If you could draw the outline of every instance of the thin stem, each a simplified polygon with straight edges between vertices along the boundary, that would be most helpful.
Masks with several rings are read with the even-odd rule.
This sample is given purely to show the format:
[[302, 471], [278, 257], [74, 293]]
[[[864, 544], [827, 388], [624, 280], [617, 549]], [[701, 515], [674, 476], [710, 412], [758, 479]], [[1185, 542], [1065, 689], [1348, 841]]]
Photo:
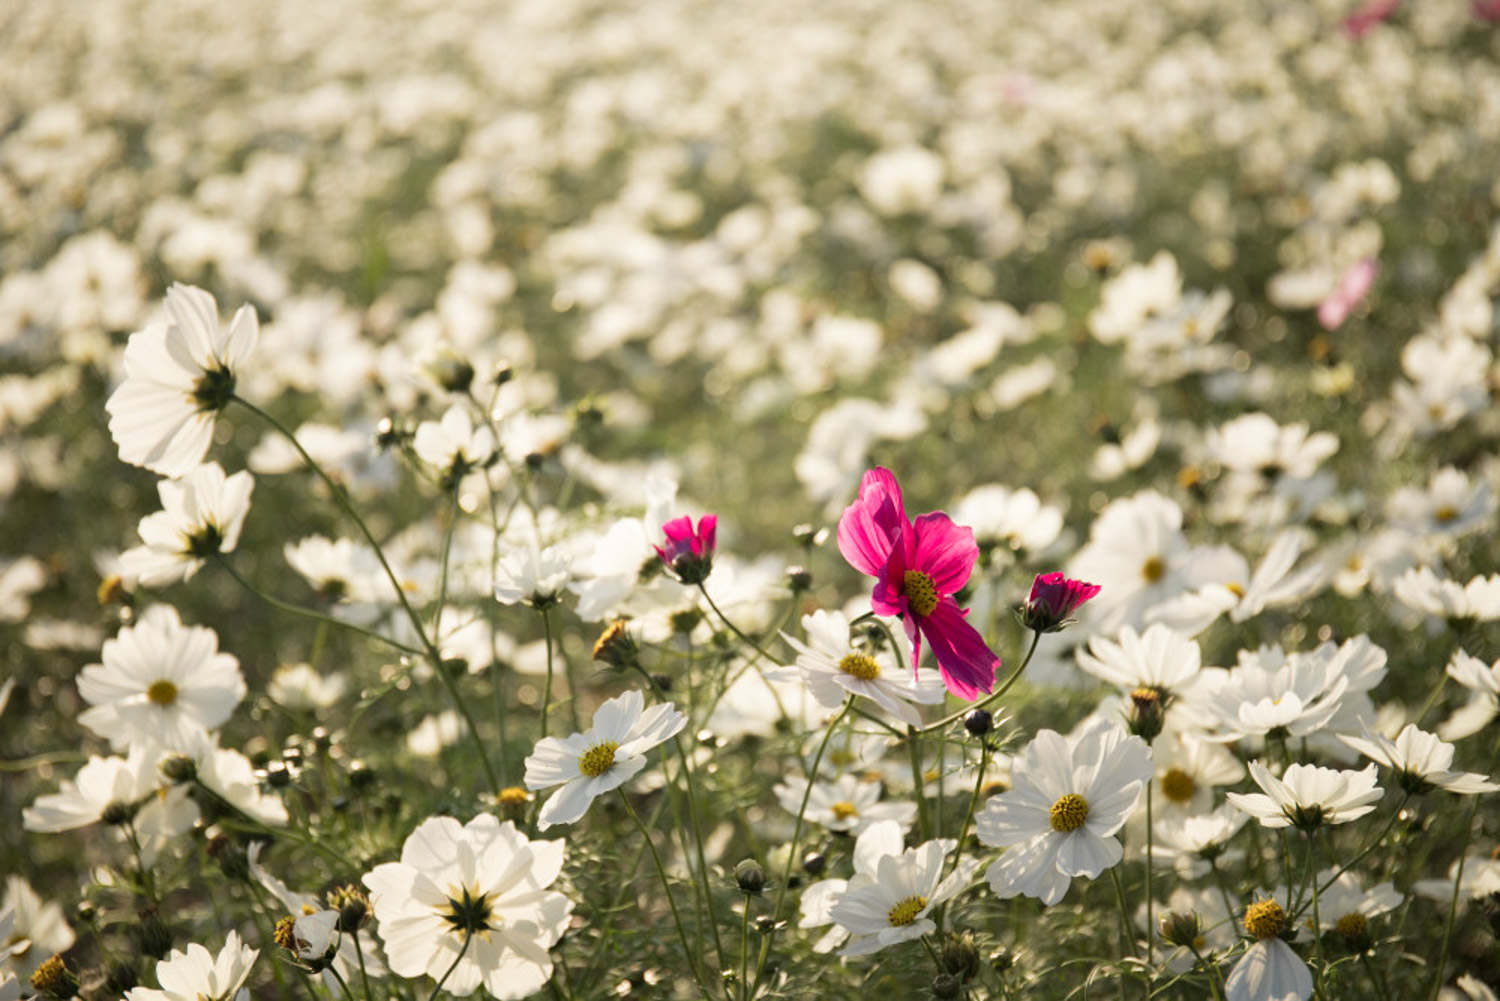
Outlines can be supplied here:
[[546, 673], [540, 712], [540, 734], [543, 739], [548, 736], [548, 720], [553, 684], [554, 670], [552, 630], [548, 608], [544, 607], [540, 609], [544, 627], [546, 658]]
[[1220, 976], [1217, 964], [1211, 964], [1196, 947], [1190, 944], [1189, 948], [1199, 965], [1203, 966], [1208, 973], [1210, 986], [1213, 998], [1217, 1001], [1222, 1001], [1223, 995], [1219, 984]]
[[971, 712], [988, 707], [1004, 696], [1023, 673], [1031, 660], [1039, 641], [1041, 632], [1034, 632], [1028, 651], [1020, 666], [1013, 671], [996, 691], [966, 708], [943, 718], [916, 731], [917, 735], [925, 734], [948, 726], [961, 720]]
[[1381, 1001], [1390, 1001], [1389, 989], [1383, 977], [1376, 966], [1371, 960], [1368, 951], [1360, 954], [1360, 960], [1371, 980]]
[[334, 966], [331, 964], [326, 967], [327, 972], [331, 975], [340, 988], [344, 996], [352, 1000], [353, 996], [344, 978], [338, 972]]
[[704, 998], [711, 995], [705, 983], [694, 951], [686, 933], [664, 865], [647, 829], [630, 803], [622, 788], [616, 788], [616, 792], [625, 809], [640, 831], [650, 851], [671, 910], [678, 934], [684, 950], [684, 957], [691, 969], [695, 980]]
[[724, 952], [716, 918], [713, 912], [713, 898], [708, 879], [706, 856], [701, 827], [696, 809], [693, 775], [689, 756], [684, 749], [680, 737], [674, 737], [671, 742], [676, 749], [680, 759], [685, 798], [687, 803], [689, 824], [693, 835], [699, 880], [719, 964], [722, 969], [724, 961]]
[[367, 1001], [375, 1001], [368, 975], [359, 934], [357, 930], [348, 935], [353, 940], [362, 982]]
[[1381, 843], [1400, 817], [1405, 805], [1410, 797], [1410, 793], [1406, 792], [1403, 796], [1386, 825], [1372, 841], [1336, 870], [1330, 878], [1322, 883], [1321, 890], [1326, 890], [1336, 882], [1341, 875], [1356, 865], [1371, 851]]
[[924, 840], [932, 837], [924, 789], [924, 777], [920, 759], [921, 751], [919, 741], [912, 739], [919, 731], [909, 726], [906, 744], [913, 785], [913, 793], [918, 813], [918, 826]]
[[441, 978], [437, 982], [435, 988], [429, 996], [428, 1001], [435, 1001], [443, 986], [464, 957], [472, 939], [472, 931], [466, 928], [462, 946], [458, 954]]
[[1119, 872], [1119, 866], [1111, 866], [1110, 871], [1121, 916], [1121, 927], [1124, 943], [1132, 957], [1136, 954], [1136, 947], [1135, 938], [1131, 928], [1131, 921], [1123, 885]]
[[957, 842], [948, 872], [956, 871], [963, 852], [968, 832], [982, 792], [988, 759], [989, 745], [982, 738], [980, 742], [981, 755], [975, 783], [968, 808], [965, 812]]
[[342, 620], [310, 608], [282, 600], [261, 591], [240, 574], [222, 554], [216, 554], [214, 560], [247, 591], [274, 608], [319, 622], [320, 626], [335, 625], [380, 642], [410, 655], [421, 656], [423, 651], [400, 642], [392, 638], [350, 622]]
[[741, 934], [740, 963], [740, 995], [741, 1001], [747, 1001], [749, 988], [749, 975], [748, 946], [751, 903], [753, 899], [752, 895], [746, 894], [744, 900]]
[[1306, 834], [1307, 854], [1306, 864], [1312, 888], [1313, 930], [1315, 955], [1318, 962], [1318, 968], [1314, 976], [1315, 988], [1321, 986], [1326, 970], [1326, 962], [1323, 951], [1323, 928], [1321, 922], [1319, 906], [1319, 892], [1316, 863], [1317, 857], [1317, 843], [1314, 831]]
[[1472, 839], [1474, 823], [1480, 796], [1470, 796], [1472, 802], [1465, 824], [1465, 832], [1456, 867], [1455, 877], [1442, 939], [1434, 966], [1434, 976], [1430, 994], [1430, 1001], [1436, 1001], [1442, 987], [1448, 959], [1448, 951], [1455, 920], [1469, 844]]
[[1154, 947], [1155, 937], [1152, 860], [1153, 838], [1153, 804], [1154, 770], [1148, 777], [1145, 792], [1146, 833], [1145, 876], [1147, 963], [1147, 992], [1149, 996], [1154, 975]]
[[777, 666], [784, 666], [777, 659], [773, 657], [755, 640], [746, 634], [727, 618], [708, 593], [704, 584], [701, 580], [697, 586], [710, 607], [725, 626], [744, 642], [750, 646], [767, 661]]
[[441, 640], [441, 622], [447, 599], [452, 543], [458, 519], [458, 491], [456, 485], [451, 494], [448, 522], [445, 530], [440, 565], [439, 592], [433, 616], [432, 634], [437, 640]]

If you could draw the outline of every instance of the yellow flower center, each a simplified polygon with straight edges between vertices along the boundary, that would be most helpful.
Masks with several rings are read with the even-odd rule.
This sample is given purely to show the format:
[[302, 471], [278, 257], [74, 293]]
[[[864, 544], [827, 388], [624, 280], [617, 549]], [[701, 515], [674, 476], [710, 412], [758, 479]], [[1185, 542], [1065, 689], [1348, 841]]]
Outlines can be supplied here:
[[1357, 939], [1362, 937], [1367, 933], [1368, 919], [1364, 914], [1357, 912], [1349, 912], [1338, 919], [1335, 926], [1337, 931], [1346, 938]]
[[514, 806], [523, 805], [529, 801], [530, 797], [526, 789], [520, 786], [512, 786], [501, 789], [497, 796], [497, 800], [500, 806]]
[[1243, 586], [1235, 582], [1230, 582], [1225, 585], [1227, 590], [1237, 598], [1243, 598], [1246, 592]]
[[1449, 505], [1443, 505], [1436, 509], [1434, 516], [1436, 520], [1441, 523], [1447, 523], [1455, 520], [1458, 516], [1458, 511], [1453, 507]]
[[874, 658], [867, 654], [852, 652], [843, 657], [839, 662], [839, 668], [841, 672], [861, 680], [870, 681], [877, 679], [880, 675], [880, 667]]
[[845, 820], [858, 816], [858, 811], [854, 803], [847, 801], [840, 801], [832, 804], [830, 808], [836, 819], [841, 820]]
[[1245, 912], [1244, 925], [1247, 932], [1257, 939], [1267, 939], [1276, 937], [1285, 927], [1285, 912], [1274, 900], [1267, 899], [1250, 905]]
[[1164, 561], [1159, 556], [1152, 556], [1145, 561], [1141, 568], [1142, 577], [1149, 585], [1157, 582], [1164, 576], [1166, 569]]
[[929, 574], [916, 570], [907, 570], [903, 578], [903, 593], [915, 615], [923, 617], [930, 615], [937, 608], [938, 601], [934, 581]]
[[1196, 790], [1196, 783], [1193, 777], [1182, 769], [1174, 767], [1168, 770], [1162, 777], [1160, 781], [1160, 787], [1163, 793], [1169, 801], [1179, 804], [1186, 804], [1191, 801]]
[[173, 705], [178, 697], [178, 688], [173, 682], [166, 680], [158, 680], [150, 685], [145, 694], [151, 703], [165, 708]]
[[1056, 831], [1062, 833], [1069, 833], [1084, 826], [1090, 810], [1088, 802], [1081, 795], [1070, 793], [1059, 798], [1051, 807], [1049, 817], [1051, 827]]
[[579, 763], [580, 772], [584, 775], [591, 777], [597, 777], [609, 771], [615, 760], [615, 753], [618, 748], [618, 743], [611, 741], [604, 741], [588, 749], [581, 757]]
[[904, 899], [892, 907], [888, 913], [888, 919], [891, 926], [896, 927], [902, 927], [912, 924], [927, 905], [927, 897], [918, 895]]

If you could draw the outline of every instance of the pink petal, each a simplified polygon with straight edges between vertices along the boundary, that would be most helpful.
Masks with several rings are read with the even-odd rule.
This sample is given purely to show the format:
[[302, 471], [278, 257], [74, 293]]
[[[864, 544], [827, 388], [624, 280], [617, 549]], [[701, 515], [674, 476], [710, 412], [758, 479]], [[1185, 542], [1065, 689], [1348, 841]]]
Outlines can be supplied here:
[[944, 597], [931, 615], [920, 620], [921, 630], [931, 645], [944, 681], [951, 693], [968, 701], [975, 701], [979, 695], [993, 690], [996, 673], [1001, 666], [1001, 660], [987, 645], [980, 634], [964, 619], [965, 614], [952, 599]]
[[918, 516], [913, 527], [915, 540], [913, 566], [932, 577], [938, 596], [949, 595], [961, 589], [968, 581], [978, 556], [978, 548], [971, 528], [956, 526], [944, 512], [935, 512]]
[[852, 567], [867, 575], [878, 576], [907, 523], [900, 488], [894, 476], [885, 468], [875, 468], [864, 474], [857, 500], [846, 508], [839, 521], [837, 534], [840, 551]]
[[712, 553], [716, 547], [716, 515], [708, 514], [701, 517], [698, 523], [694, 551], [695, 555], [703, 556], [705, 552]]
[[872, 592], [872, 609], [879, 614], [889, 616], [902, 613], [907, 610], [904, 598], [904, 579], [908, 564], [905, 557], [905, 548], [901, 545], [895, 545], [891, 549], [885, 564], [880, 567], [876, 574], [877, 580]]

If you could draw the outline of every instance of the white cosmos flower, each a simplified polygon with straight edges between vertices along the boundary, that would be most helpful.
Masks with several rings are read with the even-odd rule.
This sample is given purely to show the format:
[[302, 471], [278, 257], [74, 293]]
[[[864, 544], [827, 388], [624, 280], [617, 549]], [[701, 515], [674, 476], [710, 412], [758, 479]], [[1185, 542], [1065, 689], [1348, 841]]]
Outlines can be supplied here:
[[289, 816], [286, 807], [277, 795], [263, 791], [255, 775], [255, 769], [248, 757], [232, 749], [219, 747], [214, 736], [202, 732], [191, 739], [183, 752], [195, 765], [197, 783], [240, 812], [270, 826], [282, 826], [288, 822]]
[[918, 727], [922, 726], [922, 717], [913, 704], [941, 704], [947, 693], [942, 680], [929, 677], [917, 680], [894, 668], [872, 652], [854, 649], [850, 644], [848, 619], [842, 612], [818, 610], [801, 619], [809, 643], [804, 644], [783, 633], [783, 637], [798, 653], [795, 668], [778, 668], [765, 671], [765, 676], [772, 681], [803, 681], [818, 703], [827, 708], [837, 708], [849, 694], [865, 696], [905, 724]]
[[1339, 739], [1372, 760], [1394, 771], [1397, 784], [1414, 794], [1425, 792], [1434, 786], [1462, 795], [1500, 791], [1500, 786], [1478, 773], [1448, 771], [1456, 751], [1452, 744], [1443, 742], [1437, 735], [1419, 729], [1413, 724], [1407, 724], [1394, 740], [1366, 731], [1362, 738], [1340, 734]]
[[131, 336], [124, 352], [125, 379], [106, 402], [110, 431], [125, 462], [146, 467], [166, 477], [181, 477], [202, 461], [211, 442], [215, 417], [228, 403], [234, 392], [237, 370], [254, 347], [258, 334], [258, 322], [253, 307], [244, 304], [235, 314], [227, 330], [221, 330], [215, 301], [206, 291], [177, 283], [166, 292], [166, 321], [153, 323]]
[[157, 963], [156, 973], [160, 989], [136, 987], [126, 993], [126, 1001], [226, 1001], [240, 991], [258, 955], [258, 950], [245, 946], [235, 931], [231, 930], [227, 935], [225, 944], [216, 957], [198, 943], [189, 944], [186, 952], [173, 950], [168, 958]]
[[1445, 740], [1455, 740], [1472, 735], [1482, 729], [1500, 713], [1500, 659], [1489, 665], [1459, 648], [1454, 653], [1446, 669], [1446, 673], [1471, 692], [1470, 701], [1451, 715], [1438, 729], [1438, 735]]
[[1131, 626], [1125, 626], [1114, 641], [1099, 635], [1090, 640], [1087, 651], [1080, 650], [1077, 655], [1079, 666], [1085, 671], [1128, 692], [1135, 689], [1148, 688], [1166, 697], [1189, 692], [1200, 671], [1201, 655], [1198, 643], [1182, 634], [1158, 622], [1139, 634]]
[[570, 579], [570, 560], [565, 552], [555, 547], [540, 549], [533, 545], [524, 545], [508, 553], [497, 562], [494, 590], [496, 600], [507, 605], [523, 602], [535, 608], [544, 608], [553, 604], [567, 587]]
[[1064, 897], [1073, 876], [1093, 878], [1122, 859], [1121, 843], [1113, 836], [1127, 820], [1152, 773], [1150, 751], [1142, 739], [1128, 735], [1118, 724], [1096, 719], [1071, 739], [1050, 730], [1041, 731], [1012, 766], [1012, 789], [991, 798], [975, 818], [977, 834], [984, 844], [1008, 849], [986, 872], [991, 887], [1002, 899], [1025, 893], [1050, 906]]
[[1241, 794], [1227, 793], [1228, 801], [1270, 828], [1297, 827], [1302, 830], [1312, 830], [1323, 824], [1340, 824], [1354, 820], [1374, 810], [1384, 791], [1376, 785], [1377, 769], [1373, 764], [1361, 771], [1338, 770], [1300, 763], [1290, 765], [1279, 780], [1259, 761], [1249, 763], [1250, 776], [1265, 793]]
[[1157, 780], [1158, 805], [1168, 812], [1187, 813], [1200, 813], [1212, 808], [1215, 788], [1237, 783], [1245, 776], [1245, 767], [1223, 744], [1206, 740], [1196, 734], [1177, 730], [1170, 726], [1151, 743], [1153, 763]]
[[440, 421], [424, 421], [418, 426], [412, 442], [413, 448], [420, 459], [437, 469], [449, 486], [454, 485], [468, 473], [484, 465], [494, 453], [496, 444], [493, 434], [487, 426], [475, 428], [465, 408], [456, 403], [446, 411]]
[[1390, 912], [1399, 906], [1405, 898], [1388, 880], [1366, 890], [1357, 875], [1351, 871], [1330, 867], [1317, 875], [1320, 897], [1317, 917], [1322, 921], [1322, 931], [1336, 931], [1349, 939], [1358, 940], [1367, 933], [1369, 919]]
[[808, 800], [803, 819], [833, 831], [858, 835], [876, 822], [890, 821], [898, 823], [902, 831], [909, 829], [916, 815], [916, 804], [912, 802], [880, 801], [882, 786], [879, 781], [863, 781], [854, 773], [845, 773], [832, 782], [814, 782], [809, 793], [806, 778], [791, 777], [777, 784], [774, 791], [783, 808], [794, 815], [798, 813], [805, 794]]
[[1223, 804], [1210, 813], [1167, 815], [1154, 824], [1155, 838], [1151, 856], [1159, 864], [1170, 863], [1183, 879], [1196, 879], [1208, 873], [1212, 867], [1211, 862], [1233, 862], [1244, 854], [1240, 850], [1227, 848], [1231, 841], [1248, 820], [1246, 815], [1228, 804]]
[[525, 761], [525, 786], [533, 791], [562, 785], [544, 804], [538, 816], [538, 831], [557, 824], [570, 824], [582, 817], [595, 797], [618, 787], [639, 772], [646, 763], [645, 752], [676, 735], [686, 724], [686, 718], [669, 703], [662, 703], [645, 710], [643, 693], [633, 690], [602, 703], [596, 711], [590, 729], [564, 738], [544, 737]]
[[406, 838], [399, 861], [379, 865], [364, 876], [391, 971], [402, 977], [428, 976], [438, 981], [448, 972], [443, 988], [455, 996], [466, 996], [482, 983], [489, 994], [503, 1001], [525, 997], [543, 987], [553, 970], [549, 952], [566, 930], [574, 904], [562, 893], [549, 889], [560, 874], [564, 855], [564, 841], [530, 841], [509, 821], [502, 823], [492, 815], [480, 814], [464, 825], [449, 817], [429, 817]]
[[4, 898], [0, 905], [0, 913], [8, 913], [11, 918], [11, 930], [0, 945], [4, 947], [3, 957], [21, 980], [29, 978], [37, 966], [53, 955], [67, 950], [75, 942], [75, 934], [65, 919], [61, 907], [53, 901], [44, 901], [23, 877], [9, 874], [6, 878]]
[[893, 820], [882, 820], [870, 824], [857, 837], [853, 852], [854, 876], [850, 879], [825, 879], [808, 886], [800, 896], [798, 928], [813, 928], [834, 925], [813, 947], [814, 952], [827, 953], [845, 942], [849, 935], [848, 929], [836, 924], [832, 912], [833, 906], [846, 891], [873, 883], [877, 876], [880, 859], [886, 856], [899, 856], [904, 847], [902, 826]]
[[59, 792], [38, 797], [23, 813], [23, 825], [28, 830], [51, 833], [72, 830], [99, 822], [114, 825], [128, 819], [141, 845], [143, 864], [149, 866], [166, 843], [189, 830], [200, 816], [196, 805], [188, 798], [186, 786], [165, 787], [157, 769], [160, 753], [138, 747], [126, 758], [93, 756], [72, 779], [62, 783]]
[[157, 484], [163, 510], [144, 517], [137, 528], [143, 544], [121, 554], [121, 575], [152, 588], [191, 578], [209, 556], [235, 550], [248, 509], [254, 481], [250, 473], [243, 470], [228, 477], [218, 463], [208, 463], [187, 471], [181, 480], [164, 480]]
[[100, 664], [87, 665], [76, 679], [80, 695], [91, 707], [79, 715], [79, 722], [120, 750], [136, 745], [186, 749], [194, 737], [221, 726], [248, 691], [235, 656], [219, 651], [217, 634], [210, 628], [183, 625], [174, 607], [155, 604], [137, 622], [103, 644]]
[[1468, 619], [1478, 621], [1490, 621], [1500, 618], [1500, 574], [1474, 577], [1465, 584], [1439, 577], [1428, 567], [1409, 570], [1396, 579], [1393, 585], [1393, 593], [1403, 604], [1429, 615], [1448, 620]]
[[1278, 937], [1287, 922], [1286, 909], [1273, 899], [1267, 898], [1253, 903], [1245, 910], [1244, 923], [1247, 932], [1258, 940], [1249, 947], [1227, 976], [1225, 983], [1226, 1001], [1304, 1001], [1311, 996], [1313, 989], [1312, 976], [1306, 964], [1289, 945]]
[[851, 936], [840, 955], [863, 956], [902, 942], [917, 939], [936, 930], [936, 923], [928, 916], [935, 907], [963, 892], [978, 863], [976, 859], [963, 859], [946, 879], [943, 875], [948, 856], [957, 845], [953, 839], [937, 839], [897, 854], [883, 855], [876, 861], [873, 876], [854, 882], [834, 901], [828, 915]]

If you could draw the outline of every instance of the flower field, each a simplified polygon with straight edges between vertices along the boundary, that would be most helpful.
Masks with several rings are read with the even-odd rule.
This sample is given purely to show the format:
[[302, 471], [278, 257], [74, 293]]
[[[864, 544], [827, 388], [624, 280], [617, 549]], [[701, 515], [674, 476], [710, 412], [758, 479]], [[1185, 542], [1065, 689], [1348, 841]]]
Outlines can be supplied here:
[[880, 4], [418, 0], [60, 0], [0, 8], [0, 749], [0, 1001], [34, 997], [141, 1001], [827, 998], [1493, 1001], [1500, 986], [1500, 363], [1500, 5], [1484, 0]]

